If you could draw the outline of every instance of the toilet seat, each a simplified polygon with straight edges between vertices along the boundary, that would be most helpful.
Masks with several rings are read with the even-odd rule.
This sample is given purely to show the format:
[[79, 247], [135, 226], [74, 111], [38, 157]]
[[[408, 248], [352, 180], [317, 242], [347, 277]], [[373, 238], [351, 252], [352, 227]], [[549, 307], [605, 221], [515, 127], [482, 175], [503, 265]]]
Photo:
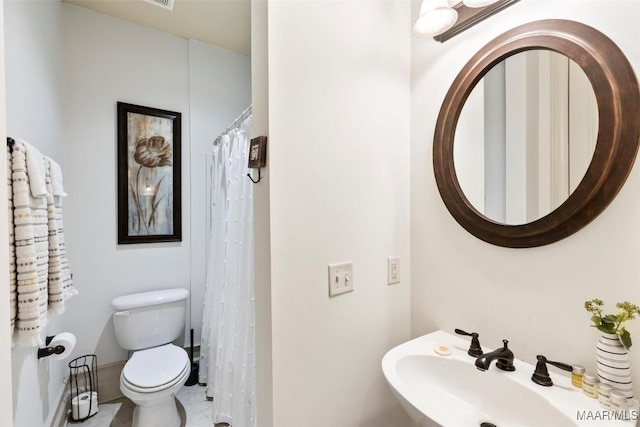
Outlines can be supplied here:
[[140, 393], [146, 393], [148, 394], [161, 391], [170, 388], [176, 384], [184, 382], [189, 375], [191, 370], [187, 366], [181, 374], [174, 380], [168, 383], [164, 384], [154, 387], [140, 387], [130, 383], [123, 377], [121, 377], [121, 385], [132, 391]]
[[189, 359], [185, 350], [172, 344], [168, 344], [162, 346], [135, 352], [126, 363], [121, 375], [121, 384], [133, 391], [141, 393], [151, 393], [169, 388], [179, 382], [190, 373]]

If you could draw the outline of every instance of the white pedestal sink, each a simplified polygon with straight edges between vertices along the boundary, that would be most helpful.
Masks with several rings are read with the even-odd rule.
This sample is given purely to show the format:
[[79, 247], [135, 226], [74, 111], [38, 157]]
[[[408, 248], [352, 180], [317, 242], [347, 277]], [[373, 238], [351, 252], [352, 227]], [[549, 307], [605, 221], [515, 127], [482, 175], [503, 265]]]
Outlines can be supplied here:
[[[449, 426], [454, 427], [479, 427], [483, 425], [501, 427], [564, 427], [587, 426], [628, 427], [636, 425], [637, 412], [633, 411], [626, 415], [626, 420], [619, 415], [600, 407], [597, 400], [588, 397], [572, 385], [568, 377], [558, 374], [550, 366], [550, 375], [555, 385], [546, 388], [530, 381], [535, 367], [520, 360], [514, 360], [515, 372], [501, 371], [492, 363], [488, 371], [483, 372], [474, 367], [475, 359], [467, 354], [470, 341], [442, 331], [437, 331], [397, 346], [388, 352], [382, 360], [382, 368], [387, 381], [394, 394], [410, 417], [421, 427]], [[444, 356], [436, 353], [435, 348], [440, 345], [448, 347], [452, 354]]]

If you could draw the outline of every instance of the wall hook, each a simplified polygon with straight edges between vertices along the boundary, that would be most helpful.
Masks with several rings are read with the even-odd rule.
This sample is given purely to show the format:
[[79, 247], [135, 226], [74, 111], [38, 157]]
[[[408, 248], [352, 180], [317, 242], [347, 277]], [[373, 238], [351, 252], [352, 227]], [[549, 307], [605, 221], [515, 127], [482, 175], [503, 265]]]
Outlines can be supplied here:
[[255, 184], [259, 183], [261, 180], [261, 170], [260, 168], [256, 168], [258, 169], [258, 179], [256, 180], [253, 179], [251, 175], [251, 174], [248, 173], [247, 175], [251, 181]]

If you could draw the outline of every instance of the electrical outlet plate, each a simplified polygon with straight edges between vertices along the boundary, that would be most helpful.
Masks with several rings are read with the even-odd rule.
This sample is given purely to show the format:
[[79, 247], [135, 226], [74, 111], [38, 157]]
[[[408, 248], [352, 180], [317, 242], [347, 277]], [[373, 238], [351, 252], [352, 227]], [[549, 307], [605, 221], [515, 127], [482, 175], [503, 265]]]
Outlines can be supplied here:
[[400, 283], [400, 257], [388, 257], [388, 285]]
[[349, 292], [353, 292], [354, 288], [353, 262], [343, 262], [345, 263], [331, 264], [328, 266], [329, 278], [329, 296], [332, 297]]

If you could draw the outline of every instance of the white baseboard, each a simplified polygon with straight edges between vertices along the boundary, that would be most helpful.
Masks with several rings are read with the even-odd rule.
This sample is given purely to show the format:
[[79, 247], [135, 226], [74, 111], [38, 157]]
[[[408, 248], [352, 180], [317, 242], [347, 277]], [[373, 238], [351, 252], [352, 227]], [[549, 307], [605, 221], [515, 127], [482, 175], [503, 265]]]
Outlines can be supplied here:
[[98, 393], [99, 403], [109, 402], [120, 398], [124, 397], [120, 389], [120, 375], [123, 368], [127, 361], [121, 361], [115, 363], [99, 366], [97, 371], [98, 383]]
[[64, 387], [60, 401], [57, 407], [51, 422], [51, 427], [65, 427], [67, 419], [68, 411], [70, 400], [70, 391], [68, 387], [68, 376], [63, 379]]

